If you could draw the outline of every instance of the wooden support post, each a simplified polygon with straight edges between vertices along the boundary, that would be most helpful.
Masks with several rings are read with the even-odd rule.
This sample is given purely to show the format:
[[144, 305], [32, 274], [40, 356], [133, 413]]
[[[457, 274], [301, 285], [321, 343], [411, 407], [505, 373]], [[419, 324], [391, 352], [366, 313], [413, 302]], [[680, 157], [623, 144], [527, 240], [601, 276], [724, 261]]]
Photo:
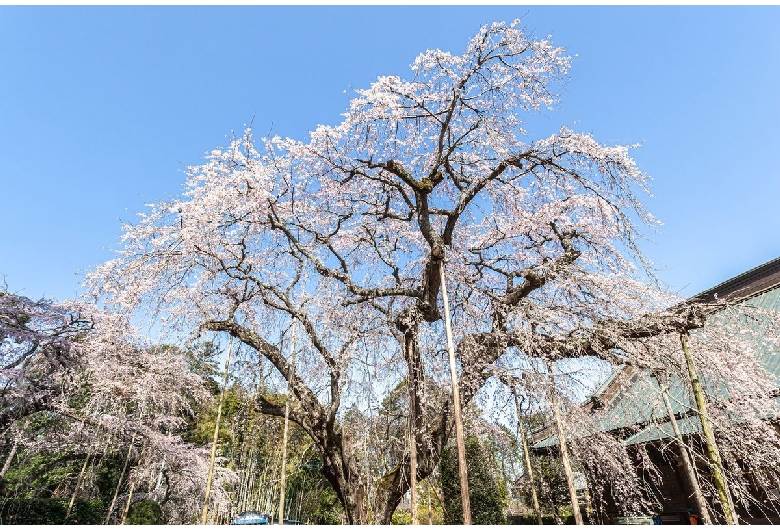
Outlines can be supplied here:
[[455, 356], [454, 344], [448, 298], [446, 288], [446, 281], [443, 261], [439, 265], [444, 313], [445, 329], [446, 333], [452, 386], [454, 417], [458, 455], [463, 517], [463, 524], [471, 525], [471, 515], [465, 449], [465, 444], [463, 430], [459, 387]]
[[114, 495], [111, 499], [111, 503], [108, 507], [108, 511], [105, 522], [102, 524], [108, 524], [111, 519], [111, 515], [114, 511], [114, 506], [116, 503], [116, 499], [119, 495], [119, 491], [122, 486], [122, 482], [124, 479], [127, 472], [127, 466], [130, 462], [130, 454], [133, 450], [133, 445], [135, 442], [136, 433], [133, 433], [133, 437], [130, 441], [130, 447], [127, 448], [127, 454], [125, 457], [125, 464], [122, 468], [122, 473], [119, 474], [119, 479], [116, 484], [116, 488], [114, 490]]
[[431, 482], [429, 476], [427, 483], [428, 487], [427, 503], [427, 525], [433, 525], [432, 519], [432, 515], [431, 498], [432, 490], [431, 492], [432, 487]]
[[575, 524], [580, 525], [584, 524], [580, 509], [571, 465], [562, 420], [559, 409], [556, 390], [551, 365], [546, 362], [551, 384], [550, 387], [551, 403], [555, 420], [560, 452], [569, 491]]
[[121, 515], [120, 525], [124, 525], [130, 508], [133, 495], [136, 483], [135, 477], [132, 479], [129, 491], [127, 501]]
[[409, 413], [408, 424], [410, 464], [409, 478], [410, 484], [410, 504], [411, 520], [413, 525], [419, 525], [419, 520], [417, 509], [418, 505], [417, 484], [417, 457], [416, 416], [418, 407], [417, 383], [419, 374], [417, 368], [415, 353], [413, 349], [415, 345], [412, 333], [405, 333], [404, 346], [408, 367], [408, 374], [407, 385], [409, 393]]
[[117, 485], [104, 522], [105, 526], [109, 524], [112, 513], [126, 472], [127, 470], [132, 450], [136, 436], [136, 433], [134, 433], [130, 443], [123, 468], [118, 480]]
[[543, 525], [542, 515], [534, 481], [533, 471], [531, 463], [529, 449], [525, 432], [522, 420], [522, 414], [516, 390], [514, 387], [512, 390], [516, 407], [517, 417], [517, 423], [521, 438], [524, 456], [526, 471], [531, 489], [533, 507], [537, 518], [537, 522], [539, 525]]
[[708, 458], [710, 460], [714, 481], [722, 507], [726, 523], [730, 525], [738, 524], [736, 513], [731, 498], [720, 454], [716, 442], [712, 425], [707, 412], [705, 396], [689, 346], [687, 330], [679, 333], [690, 381], [703, 431]]
[[3, 466], [0, 470], [0, 479], [2, 479], [10, 467], [11, 463], [13, 459], [16, 454], [18, 446], [18, 442], [15, 441], [13, 445], [11, 450], [6, 458]]
[[675, 436], [684, 468], [689, 482], [692, 486], [694, 490], [694, 498], [703, 524], [707, 525], [712, 524], [707, 504], [701, 490], [699, 482], [696, 476], [692, 461], [678, 425], [673, 410], [669, 401], [666, 387], [661, 386], [661, 393]]
[[94, 445], [90, 445], [89, 449], [82, 467], [78, 476], [76, 484], [72, 495], [69, 502], [65, 517], [65, 522], [67, 522], [67, 519], [72, 511], [77, 495], [83, 481], [84, 476], [89, 462], [92, 457], [94, 450]]
[[[417, 509], [418, 502], [417, 497], [417, 453], [415, 427], [415, 419], [414, 417], [416, 404], [415, 387], [409, 380], [410, 394], [409, 436], [410, 456], [410, 491], [411, 497], [410, 501], [411, 521], [412, 525], [419, 525]], [[410, 377], [412, 376], [410, 371]]]
[[210, 492], [213, 476], [213, 472], [216, 454], [217, 444], [222, 410], [228, 379], [230, 360], [232, 351], [233, 337], [230, 335], [226, 358], [222, 389], [220, 394], [213, 438], [206, 488], [203, 507], [201, 524], [207, 524], [208, 512], [208, 505], [210, 496]]
[[[127, 501], [121, 515], [120, 525], [124, 525], [131, 506], [132, 500], [133, 495], [137, 480], [137, 477], [133, 477], [130, 487], [128, 495]], [[147, 440], [145, 439], [139, 454], [139, 466], [147, 445]]]
[[278, 524], [283, 524], [284, 518], [284, 510], [286, 487], [286, 462], [289, 424], [290, 399], [291, 395], [291, 381], [295, 374], [295, 344], [296, 340], [295, 325], [294, 319], [291, 326], [292, 339], [291, 337], [291, 351], [290, 356], [291, 372], [287, 386], [285, 402], [285, 411], [283, 435], [282, 448], [282, 459], [280, 483], [280, 496], [278, 512]]

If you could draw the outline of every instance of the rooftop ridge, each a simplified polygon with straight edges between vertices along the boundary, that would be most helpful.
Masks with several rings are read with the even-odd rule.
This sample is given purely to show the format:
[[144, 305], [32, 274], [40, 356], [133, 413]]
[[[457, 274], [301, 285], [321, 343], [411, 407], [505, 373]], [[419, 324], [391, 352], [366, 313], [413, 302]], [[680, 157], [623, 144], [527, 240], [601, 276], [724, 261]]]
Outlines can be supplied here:
[[725, 281], [690, 298], [691, 302], [710, 303], [716, 299], [736, 302], [759, 294], [780, 284], [780, 256]]

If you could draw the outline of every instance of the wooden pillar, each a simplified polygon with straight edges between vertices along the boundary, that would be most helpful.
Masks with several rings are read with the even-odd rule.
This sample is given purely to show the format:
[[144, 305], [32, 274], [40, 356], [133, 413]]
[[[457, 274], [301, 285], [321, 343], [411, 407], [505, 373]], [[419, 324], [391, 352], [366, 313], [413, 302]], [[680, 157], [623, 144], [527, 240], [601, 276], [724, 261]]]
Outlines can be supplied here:
[[715, 438], [713, 428], [707, 413], [705, 394], [689, 347], [687, 330], [680, 333], [680, 339], [697, 408], [702, 427], [707, 452], [711, 465], [714, 481], [722, 507], [726, 523], [730, 525], [738, 524], [735, 510], [731, 498], [721, 458]]
[[295, 374], [295, 344], [296, 338], [294, 319], [292, 325], [291, 351], [290, 356], [291, 372], [287, 387], [285, 403], [285, 411], [282, 448], [282, 459], [280, 483], [280, 496], [278, 512], [278, 524], [283, 524], [284, 518], [284, 508], [286, 488], [286, 463], [289, 421], [290, 400], [291, 394], [291, 381]]
[[536, 490], [528, 445], [524, 427], [523, 426], [521, 409], [519, 403], [516, 390], [513, 387], [512, 391], [516, 407], [518, 429], [520, 433], [521, 437], [524, 456], [526, 470], [531, 488], [533, 508], [536, 514], [538, 524], [543, 526], [543, 522], [541, 510]]
[[550, 384], [551, 403], [555, 420], [560, 452], [569, 491], [575, 524], [580, 525], [584, 524], [580, 509], [571, 465], [562, 420], [559, 409], [556, 390], [551, 365], [546, 362], [550, 379]]
[[417, 398], [415, 390], [416, 385], [412, 383], [411, 378], [416, 375], [410, 370], [409, 390], [410, 390], [409, 438], [410, 458], [410, 491], [411, 497], [410, 501], [411, 521], [411, 525], [419, 525], [417, 509], [418, 504], [417, 495], [417, 450], [416, 443], [415, 422], [416, 404]]
[[685, 443], [678, 425], [672, 408], [668, 398], [666, 387], [661, 387], [661, 393], [675, 436], [684, 468], [689, 482], [694, 490], [694, 498], [701, 517], [702, 523], [708, 525], [712, 523], [707, 503], [702, 493], [701, 488]]
[[201, 524], [207, 524], [208, 512], [208, 505], [210, 496], [210, 492], [213, 476], [213, 471], [216, 454], [217, 444], [222, 410], [228, 379], [230, 360], [232, 351], [233, 337], [230, 335], [225, 365], [225, 369], [223, 377], [223, 383], [218, 406], [212, 445], [209, 468], [207, 477], [207, 481], [203, 507]]
[[453, 335], [452, 331], [449, 304], [446, 288], [446, 281], [443, 261], [439, 265], [444, 313], [445, 326], [449, 358], [450, 371], [452, 386], [454, 416], [460, 480], [463, 520], [464, 524], [471, 525], [471, 515], [465, 451], [465, 443], [463, 431], [459, 386], [456, 365]]

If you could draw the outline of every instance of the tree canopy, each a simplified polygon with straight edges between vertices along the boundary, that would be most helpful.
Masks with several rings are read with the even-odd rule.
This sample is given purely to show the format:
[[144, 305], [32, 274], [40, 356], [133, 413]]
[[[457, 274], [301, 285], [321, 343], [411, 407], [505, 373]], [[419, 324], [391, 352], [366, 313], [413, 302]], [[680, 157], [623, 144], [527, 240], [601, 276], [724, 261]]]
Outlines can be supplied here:
[[[115, 312], [132, 311], [177, 334], [226, 333], [257, 351], [289, 385], [295, 402], [289, 415], [316, 443], [323, 456], [323, 469], [352, 523], [387, 522], [409, 487], [411, 469], [408, 444], [382, 476], [375, 476], [365, 462], [366, 430], [347, 417], [347, 411], [370, 413], [404, 377], [410, 390], [409, 414], [417, 456], [416, 478], [422, 480], [435, 470], [453, 428], [444, 364], [440, 266], [445, 270], [455, 326], [461, 401], [465, 406], [494, 380], [524, 370], [546, 373], [547, 362], [583, 357], [653, 366], [664, 344], [652, 338], [702, 326], [702, 315], [657, 286], [638, 243], [655, 221], [642, 205], [650, 181], [630, 156], [631, 145], [606, 145], [565, 125], [552, 135], [536, 138], [527, 117], [554, 109], [571, 63], [563, 49], [523, 31], [517, 21], [483, 26], [460, 54], [428, 49], [412, 62], [410, 77], [381, 76], [368, 89], [358, 90], [338, 125], [317, 127], [306, 141], [276, 137], [255, 139], [250, 129], [223, 149], [214, 150], [203, 164], [189, 168], [184, 196], [152, 205], [136, 225], [125, 225], [118, 257], [98, 267], [86, 280], [93, 296]], [[260, 412], [282, 417], [285, 407], [262, 393], [256, 402]], [[515, 378], [530, 391], [549, 385], [549, 377]], [[295, 361], [280, 337], [297, 334], [299, 352]], [[628, 485], [634, 480], [630, 470], [622, 470]]]

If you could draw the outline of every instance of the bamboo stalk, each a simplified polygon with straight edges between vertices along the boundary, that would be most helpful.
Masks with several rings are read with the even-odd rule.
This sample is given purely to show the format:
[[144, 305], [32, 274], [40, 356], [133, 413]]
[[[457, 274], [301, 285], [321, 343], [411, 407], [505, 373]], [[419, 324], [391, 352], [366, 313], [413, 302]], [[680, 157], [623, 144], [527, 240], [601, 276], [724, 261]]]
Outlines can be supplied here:
[[123, 510], [121, 518], [120, 525], [124, 525], [131, 505], [132, 498], [134, 491], [136, 483], [135, 477], [131, 482], [130, 490], [129, 491], [127, 501]]
[[449, 304], [446, 288], [446, 281], [443, 261], [439, 265], [444, 313], [445, 326], [449, 358], [449, 362], [452, 387], [454, 416], [460, 480], [463, 522], [466, 526], [471, 524], [471, 514], [464, 439], [459, 388], [452, 329]]
[[738, 524], [736, 513], [731, 499], [722, 461], [715, 438], [712, 424], [707, 413], [705, 394], [689, 347], [687, 332], [681, 332], [680, 338], [690, 380], [704, 436], [707, 453], [712, 467], [713, 477], [726, 522], [730, 525]]
[[525, 430], [523, 426], [521, 410], [518, 399], [516, 390], [514, 387], [512, 390], [516, 407], [517, 415], [517, 421], [518, 427], [521, 437], [523, 449], [525, 464], [531, 489], [533, 507], [536, 514], [538, 524], [543, 526], [543, 522], [541, 510], [536, 490], [528, 445]]
[[433, 525], [432, 518], [431, 495], [432, 494], [431, 489], [432, 487], [430, 481], [430, 477], [427, 482], [428, 489], [427, 502], [427, 525]]
[[71, 496], [68, 507], [66, 511], [65, 520], [66, 522], [71, 512], [77, 496], [78, 492], [80, 488], [89, 462], [93, 454], [94, 449], [94, 445], [90, 445], [88, 452], [81, 469], [79, 474], [77, 480], [73, 493]]
[[113, 497], [108, 510], [104, 524], [106, 525], [109, 524], [110, 518], [112, 514], [125, 474], [127, 470], [132, 449], [135, 439], [137, 433], [134, 433], [128, 450], [123, 468], [118, 480]]
[[555, 420], [562, 462], [566, 478], [569, 491], [574, 518], [577, 525], [583, 525], [584, 523], [581, 513], [577, 496], [575, 484], [567, 446], [566, 438], [564, 432], [562, 419], [560, 413], [551, 365], [547, 363], [551, 384], [550, 388], [551, 398], [551, 402]]
[[203, 507], [201, 524], [207, 524], [208, 510], [208, 506], [213, 475], [214, 464], [216, 455], [217, 444], [223, 404], [228, 380], [230, 360], [232, 351], [233, 337], [230, 335], [225, 365], [222, 389], [220, 394], [213, 438], [206, 488]]
[[292, 380], [295, 376], [295, 350], [296, 332], [295, 322], [294, 319], [292, 325], [291, 352], [290, 356], [291, 372], [288, 382], [286, 391], [284, 424], [282, 448], [282, 459], [280, 485], [280, 496], [278, 512], [278, 520], [279, 524], [283, 524], [284, 519], [283, 515], [286, 489], [286, 467], [287, 447], [289, 423], [290, 397], [290, 392]]
[[[128, 514], [137, 480], [137, 477], [134, 477], [131, 483], [130, 489], [128, 494], [128, 498], [123, 511], [121, 518], [120, 525], [124, 525], [126, 518]], [[139, 466], [147, 445], [147, 440], [145, 439], [143, 443], [139, 455], [139, 459], [138, 464]]]
[[695, 473], [688, 451], [680, 430], [673, 410], [669, 401], [666, 387], [661, 387], [661, 393], [677, 442], [682, 462], [688, 479], [694, 490], [694, 496], [703, 524], [707, 525], [711, 524], [711, 519], [706, 501], [702, 493], [700, 485]]
[[411, 497], [410, 501], [411, 507], [410, 506], [412, 525], [418, 525], [419, 523], [417, 508], [418, 503], [416, 490], [417, 488], [417, 481], [416, 477], [417, 469], [417, 461], [416, 438], [414, 430], [414, 419], [410, 414], [410, 487]]

